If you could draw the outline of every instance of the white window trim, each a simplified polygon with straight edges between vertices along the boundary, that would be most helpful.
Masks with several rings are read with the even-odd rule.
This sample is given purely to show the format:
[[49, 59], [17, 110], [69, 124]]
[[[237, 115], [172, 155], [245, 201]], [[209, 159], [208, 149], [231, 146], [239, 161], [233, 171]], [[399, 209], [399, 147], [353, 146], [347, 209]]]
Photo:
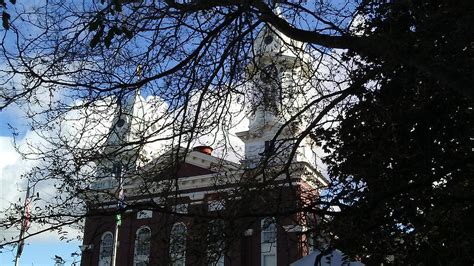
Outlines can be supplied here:
[[225, 202], [222, 200], [213, 200], [215, 201], [210, 201], [208, 204], [208, 211], [210, 212], [217, 211], [221, 211], [225, 209]]
[[149, 210], [142, 210], [137, 212], [137, 220], [142, 219], [149, 219], [153, 217], [153, 211]]
[[[224, 266], [225, 264], [225, 249], [224, 244], [225, 246], [225, 240], [223, 239], [218, 240], [216, 239], [212, 239], [213, 241], [217, 240], [218, 241], [214, 243], [218, 246], [216, 246], [216, 250], [209, 250], [208, 246], [207, 256], [209, 260], [209, 257], [219, 256], [218, 260], [217, 261], [213, 261], [208, 263], [209, 266]], [[213, 220], [209, 222], [208, 234], [211, 234], [215, 232], [213, 227], [212, 229], [211, 226], [215, 226], [218, 222], [220, 227], [221, 226], [222, 226], [221, 230], [225, 230], [225, 224], [223, 220]], [[216, 202], [221, 202], [219, 201], [213, 201]], [[222, 232], [217, 232], [220, 233]]]
[[[261, 220], [261, 232], [260, 237], [261, 241], [261, 250], [260, 254], [261, 258], [261, 266], [276, 266], [277, 264], [277, 249], [278, 231], [276, 225], [276, 221], [273, 217], [268, 217]], [[263, 227], [268, 219], [272, 219], [275, 226], [275, 241], [273, 242], [264, 242], [264, 234], [269, 232], [270, 231]], [[265, 260], [265, 256], [274, 256], [275, 258], [275, 265], [266, 265], [264, 264]]]
[[187, 214], [188, 212], [188, 204], [186, 203], [182, 203], [184, 204], [178, 204], [174, 206], [173, 207], [173, 212], [177, 213], [178, 214]]
[[176, 265], [186, 265], [186, 254], [187, 236], [187, 226], [182, 222], [178, 222], [173, 225], [171, 230], [170, 237], [169, 253], [170, 259], [173, 258], [173, 254], [171, 249], [172, 245], [173, 234], [174, 228], [180, 225], [184, 226], [184, 249], [183, 254], [184, 252], [181, 262], [180, 260], [181, 264], [175, 264], [175, 262], [171, 261], [171, 265], [175, 266]]
[[99, 248], [99, 266], [107, 266], [111, 265], [112, 255], [112, 253], [113, 251], [110, 253], [110, 256], [104, 257], [102, 257], [103, 249], [103, 242], [105, 237], [109, 235], [112, 237], [112, 244], [111, 249], [113, 250], [114, 236], [111, 231], [108, 231], [102, 234], [100, 243]]
[[[141, 227], [137, 229], [135, 234], [134, 251], [134, 265], [136, 265], [140, 263], [141, 262], [149, 262], [151, 251], [152, 250], [148, 250], [148, 255], [137, 255], [138, 240], [138, 236], [141, 230], [143, 230], [148, 229], [148, 230], [150, 234], [150, 242], [151, 240], [151, 229], [147, 226], [141, 226]], [[151, 242], [149, 248], [151, 249]]]

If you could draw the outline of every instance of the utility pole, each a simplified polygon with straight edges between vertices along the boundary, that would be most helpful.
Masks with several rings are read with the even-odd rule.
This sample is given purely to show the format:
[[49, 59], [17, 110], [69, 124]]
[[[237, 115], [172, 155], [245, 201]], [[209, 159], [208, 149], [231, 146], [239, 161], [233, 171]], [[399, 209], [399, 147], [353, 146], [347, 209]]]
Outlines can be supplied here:
[[29, 180], [28, 180], [26, 193], [25, 197], [24, 208], [24, 212], [22, 218], [20, 231], [19, 240], [17, 248], [17, 252], [15, 258], [15, 266], [19, 266], [19, 262], [24, 246], [24, 235], [28, 229], [30, 224], [30, 189]]
[[123, 182], [121, 170], [121, 163], [116, 163], [115, 171], [116, 171], [115, 175], [118, 180], [118, 196], [117, 211], [120, 213], [117, 213], [116, 218], [115, 228], [114, 239], [111, 262], [111, 266], [116, 266], [117, 252], [119, 242], [118, 240], [119, 228], [121, 224], [122, 217], [120, 211], [125, 207], [124, 204], [124, 199]]

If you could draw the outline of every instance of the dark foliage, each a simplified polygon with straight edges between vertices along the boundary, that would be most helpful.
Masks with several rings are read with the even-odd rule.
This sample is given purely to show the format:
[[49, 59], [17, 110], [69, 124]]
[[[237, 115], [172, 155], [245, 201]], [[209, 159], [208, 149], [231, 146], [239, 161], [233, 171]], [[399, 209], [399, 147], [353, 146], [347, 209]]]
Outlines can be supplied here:
[[344, 203], [340, 214], [336, 216], [330, 230], [337, 236], [334, 246], [370, 264], [385, 262], [407, 265], [471, 265], [474, 261], [474, 222], [473, 215], [474, 185], [472, 179], [474, 171], [473, 137], [474, 119], [472, 103], [468, 95], [472, 81], [472, 36], [467, 29], [472, 21], [472, 4], [467, 1], [456, 3], [424, 1], [397, 1], [393, 3], [367, 7], [365, 11], [375, 15], [370, 21], [368, 30], [393, 41], [394, 47], [387, 47], [387, 53], [383, 56], [366, 55], [366, 60], [372, 63], [363, 67], [368, 71], [376, 71], [380, 77], [375, 89], [360, 93], [358, 102], [342, 117], [339, 126], [321, 133], [326, 141], [326, 148], [333, 153], [325, 159], [330, 167], [330, 174], [340, 182], [339, 187], [353, 187], [337, 199]]
[[[57, 90], [69, 87], [71, 100], [65, 104], [49, 105], [43, 113], [47, 115], [46, 121], [33, 123], [32, 128], [50, 127], [65, 114], [70, 102], [84, 102], [83, 108], [112, 96], [121, 99], [141, 88], [149, 95], [160, 96], [169, 106], [170, 119], [159, 130], [153, 128], [161, 118], [153, 118], [149, 131], [163, 139], [182, 138], [190, 141], [217, 128], [230, 129], [231, 123], [224, 118], [233, 114], [226, 108], [236, 99], [233, 94], [245, 94], [240, 89], [241, 77], [252, 54], [252, 43], [258, 32], [265, 24], [321, 53], [333, 57], [335, 68], [329, 67], [330, 76], [314, 70], [311, 86], [321, 85], [316, 96], [307, 101], [308, 105], [293, 112], [314, 108], [318, 110], [298, 137], [310, 136], [323, 143], [330, 154], [326, 159], [333, 182], [328, 193], [334, 202], [320, 208], [318, 199], [308, 207], [321, 212], [319, 229], [325, 231], [332, 246], [369, 264], [391, 263], [398, 264], [473, 265], [474, 259], [472, 204], [474, 197], [472, 180], [474, 164], [473, 66], [474, 42], [474, 1], [470, 0], [324, 1], [136, 1], [120, 0], [91, 2], [92, 6], [79, 11], [59, 1], [49, 1], [31, 18], [27, 12], [22, 15], [12, 12], [15, 1], [0, 0], [4, 32], [21, 36], [25, 15], [42, 35], [17, 42], [19, 53], [2, 53], [11, 67], [0, 71], [5, 77], [2, 86], [16, 75], [25, 76], [22, 89], [6, 88], [1, 91], [0, 110], [14, 103], [36, 102], [36, 91], [48, 89], [51, 95]], [[83, 175], [71, 182], [85, 162], [97, 160], [95, 152], [55, 139], [51, 153], [42, 150], [41, 156], [55, 162], [45, 168], [46, 177], [58, 180], [58, 192], [82, 194], [90, 179]], [[77, 202], [61, 201], [47, 206], [44, 212], [47, 217], [64, 217]], [[208, 97], [216, 117], [201, 115], [201, 100]], [[68, 164], [62, 150], [71, 151], [76, 167], [67, 170]], [[333, 49], [344, 49], [346, 62], [340, 62]], [[280, 4], [285, 20], [272, 9], [275, 2]], [[339, 66], [344, 69], [348, 61], [357, 68], [347, 68], [341, 81]], [[152, 137], [148, 136], [128, 146], [148, 143]], [[195, 105], [189, 99], [197, 93], [202, 96]], [[341, 206], [340, 212], [330, 210], [331, 205]], [[46, 224], [42, 215], [34, 221]], [[240, 189], [253, 199], [243, 184]], [[171, 128], [174, 134], [160, 136]], [[177, 109], [182, 120], [172, 115]], [[21, 214], [15, 214], [17, 223], [21, 221]], [[323, 85], [329, 79], [333, 79], [330, 86]], [[305, 88], [292, 88], [295, 93]], [[361, 23], [351, 23], [361, 17]]]

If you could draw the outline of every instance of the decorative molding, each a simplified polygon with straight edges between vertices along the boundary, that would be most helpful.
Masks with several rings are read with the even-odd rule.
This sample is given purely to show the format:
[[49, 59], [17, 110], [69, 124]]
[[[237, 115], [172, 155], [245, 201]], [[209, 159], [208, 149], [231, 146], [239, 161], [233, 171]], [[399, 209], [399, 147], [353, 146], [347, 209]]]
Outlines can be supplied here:
[[137, 219], [147, 219], [152, 218], [153, 214], [153, 211], [149, 210], [144, 210], [137, 212]]

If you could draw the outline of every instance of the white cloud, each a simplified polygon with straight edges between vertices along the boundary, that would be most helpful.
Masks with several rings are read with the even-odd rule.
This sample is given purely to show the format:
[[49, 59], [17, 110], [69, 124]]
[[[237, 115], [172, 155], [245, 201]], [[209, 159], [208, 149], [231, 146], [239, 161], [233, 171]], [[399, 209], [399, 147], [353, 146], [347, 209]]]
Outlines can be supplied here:
[[[18, 203], [23, 204], [25, 198], [26, 184], [26, 179], [21, 177], [30, 171], [37, 163], [36, 161], [23, 159], [21, 155], [16, 151], [12, 137], [8, 137], [0, 136], [0, 221], [6, 218], [5, 210], [10, 207], [12, 203]], [[30, 242], [58, 241], [60, 236], [55, 232], [48, 231], [39, 235], [32, 237]], [[17, 228], [7, 228], [0, 227], [0, 245], [5, 238], [7, 241], [18, 237], [19, 233]], [[17, 144], [20, 148], [24, 147], [26, 143], [40, 143], [43, 139], [34, 132], [29, 131]], [[46, 183], [37, 188], [37, 191], [46, 198], [54, 194], [53, 187]], [[70, 239], [82, 234], [78, 230], [69, 227], [64, 228], [68, 233]], [[29, 229], [29, 233], [33, 233], [44, 228], [33, 223]], [[31, 211], [34, 213], [33, 206]], [[17, 201], [21, 198], [20, 202]]]
[[[0, 213], [13, 201], [18, 200], [18, 187], [19, 173], [21, 170], [17, 168], [18, 164], [16, 163], [20, 160], [20, 156], [13, 147], [12, 138], [10, 137], [0, 137]], [[6, 231], [0, 228], [0, 238], [13, 236], [16, 233], [12, 231]]]
[[[13, 202], [17, 201], [20, 196], [19, 188], [23, 181], [20, 176], [30, 168], [26, 164], [21, 158], [20, 154], [15, 150], [12, 137], [0, 137], [0, 214]], [[0, 238], [4, 237], [9, 238], [17, 234], [16, 230], [9, 230], [7, 231], [0, 227]], [[4, 218], [1, 214], [0, 219]]]
[[0, 137], [0, 182], [1, 186], [0, 195], [0, 208], [3, 209], [7, 206], [8, 202], [14, 201], [18, 199], [18, 185], [21, 183], [20, 178], [21, 174], [25, 172], [28, 168], [21, 159], [20, 155], [15, 149], [13, 145], [13, 139], [10, 137]]

